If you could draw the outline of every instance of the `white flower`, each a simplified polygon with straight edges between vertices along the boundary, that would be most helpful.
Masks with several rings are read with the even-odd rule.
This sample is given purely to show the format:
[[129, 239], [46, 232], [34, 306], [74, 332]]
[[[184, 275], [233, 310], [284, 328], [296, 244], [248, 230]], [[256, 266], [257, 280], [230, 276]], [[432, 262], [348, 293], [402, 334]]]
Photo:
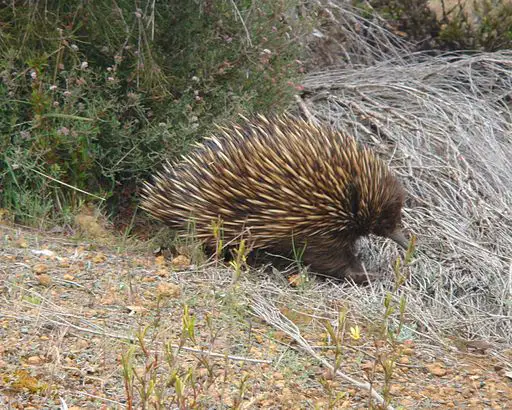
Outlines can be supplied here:
[[69, 135], [70, 131], [67, 127], [62, 127], [58, 129], [57, 132], [58, 135], [63, 135], [65, 136]]
[[85, 61], [81, 63], [81, 69], [84, 70], [88, 67], [88, 63], [89, 62]]

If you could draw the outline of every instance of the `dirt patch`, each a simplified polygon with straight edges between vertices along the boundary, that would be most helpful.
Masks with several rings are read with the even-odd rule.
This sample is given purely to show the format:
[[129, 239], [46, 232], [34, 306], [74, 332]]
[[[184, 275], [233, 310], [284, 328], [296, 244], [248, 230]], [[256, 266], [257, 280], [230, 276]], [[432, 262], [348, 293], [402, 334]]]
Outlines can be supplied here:
[[[294, 306], [304, 295], [277, 277], [261, 278], [259, 272], [249, 273], [233, 286], [231, 272], [221, 265], [200, 267], [182, 265], [176, 271], [169, 261], [132, 248], [104, 247], [29, 230], [3, 226], [0, 253], [0, 340], [0, 403], [2, 408], [58, 408], [64, 402], [71, 409], [140, 408], [144, 400], [149, 408], [167, 408], [171, 405], [187, 408], [209, 408], [222, 405], [238, 408], [369, 408], [369, 394], [335, 378], [284, 332], [266, 323], [251, 310], [250, 295], [261, 292], [261, 282], [280, 291], [273, 302], [298, 329], [313, 349], [330, 363], [334, 361], [334, 350], [324, 326], [325, 318], [319, 316], [313, 303]], [[512, 351], [484, 342], [470, 344], [457, 339], [443, 347], [416, 336], [400, 344], [393, 369], [389, 393], [395, 408], [508, 408], [512, 397], [510, 366]], [[379, 361], [383, 352], [396, 353], [370, 335], [371, 324], [360, 321], [356, 332], [351, 324], [352, 337], [343, 339], [340, 370], [360, 380], [372, 380], [375, 390], [382, 391], [384, 371]], [[310, 287], [319, 293], [325, 285], [312, 279]], [[167, 407], [159, 407], [157, 393], [161, 395]]]

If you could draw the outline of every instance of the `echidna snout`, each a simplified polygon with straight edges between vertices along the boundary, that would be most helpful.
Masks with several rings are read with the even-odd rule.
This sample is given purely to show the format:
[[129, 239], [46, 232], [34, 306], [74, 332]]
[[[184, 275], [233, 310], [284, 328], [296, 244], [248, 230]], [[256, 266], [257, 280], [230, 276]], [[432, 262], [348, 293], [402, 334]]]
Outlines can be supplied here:
[[374, 234], [390, 238], [406, 249], [407, 241], [400, 229], [401, 212], [404, 199], [404, 190], [387, 165], [370, 150], [357, 143], [354, 138], [331, 128], [314, 125], [301, 120], [288, 117], [267, 118], [260, 116], [241, 125], [222, 127], [175, 166], [166, 165], [143, 190], [142, 208], [171, 227], [184, 231], [193, 218], [196, 237], [210, 247], [216, 244], [211, 223], [222, 220], [224, 240], [235, 246], [243, 238], [249, 241], [254, 249], [263, 249], [289, 257], [304, 249], [303, 260], [315, 272], [342, 278], [347, 272], [361, 270], [361, 264], [355, 255], [355, 243], [359, 237]]
[[387, 236], [395, 242], [405, 250], [407, 250], [409, 246], [409, 241], [404, 234], [399, 228]]

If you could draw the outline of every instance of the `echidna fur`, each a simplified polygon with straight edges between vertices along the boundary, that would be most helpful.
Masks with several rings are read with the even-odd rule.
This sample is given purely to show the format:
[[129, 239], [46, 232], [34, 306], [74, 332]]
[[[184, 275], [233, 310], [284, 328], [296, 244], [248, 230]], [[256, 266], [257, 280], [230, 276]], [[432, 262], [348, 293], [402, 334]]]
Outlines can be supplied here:
[[268, 118], [260, 116], [251, 120], [244, 118], [245, 124], [219, 128], [218, 133], [209, 137], [192, 152], [175, 165], [167, 164], [143, 190], [142, 208], [171, 227], [183, 230], [193, 219], [196, 237], [212, 248], [215, 244], [212, 223], [222, 221], [224, 241], [236, 245], [243, 237], [256, 249], [264, 249], [287, 256], [292, 255], [294, 249], [304, 249], [303, 262], [315, 272], [341, 278], [346, 274], [356, 276], [362, 272], [362, 266], [354, 252], [355, 241], [360, 237], [372, 234], [390, 238], [406, 249], [407, 241], [400, 230], [401, 214], [404, 198], [404, 190], [387, 165], [369, 149], [358, 144], [355, 139], [336, 130], [285, 116]]

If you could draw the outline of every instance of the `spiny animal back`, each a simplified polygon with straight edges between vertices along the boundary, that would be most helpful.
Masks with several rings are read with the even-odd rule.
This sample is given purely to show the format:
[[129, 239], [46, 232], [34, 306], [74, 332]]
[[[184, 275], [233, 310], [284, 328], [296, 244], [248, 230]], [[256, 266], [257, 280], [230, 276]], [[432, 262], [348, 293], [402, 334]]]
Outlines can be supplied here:
[[175, 227], [182, 227], [191, 217], [195, 220], [197, 237], [207, 238], [212, 235], [211, 222], [220, 218], [223, 222], [224, 234], [231, 237], [238, 236], [243, 228], [249, 228], [251, 236], [262, 246], [279, 239], [289, 238], [291, 234], [301, 236], [348, 234], [356, 236], [367, 233], [384, 205], [400, 196], [400, 186], [385, 164], [369, 150], [361, 146], [351, 137], [332, 129], [285, 117], [266, 118], [261, 116], [240, 126], [220, 127], [218, 133], [209, 137], [181, 162], [173, 166], [167, 165], [144, 190], [142, 207], [154, 216]]

